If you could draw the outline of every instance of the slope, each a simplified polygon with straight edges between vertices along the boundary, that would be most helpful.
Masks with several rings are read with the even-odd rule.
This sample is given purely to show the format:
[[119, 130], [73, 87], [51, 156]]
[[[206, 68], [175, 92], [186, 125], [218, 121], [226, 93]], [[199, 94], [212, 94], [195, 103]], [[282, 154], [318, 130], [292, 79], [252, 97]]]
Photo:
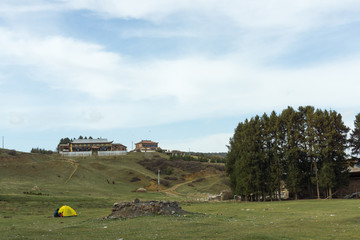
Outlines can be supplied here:
[[[85, 197], [121, 200], [130, 200], [138, 197], [142, 199], [179, 199], [196, 197], [200, 194], [214, 194], [227, 187], [222, 164], [195, 163], [180, 161], [169, 161], [166, 155], [158, 153], [130, 153], [125, 156], [73, 158], [65, 158], [55, 154], [50, 155], [23, 153], [0, 149], [0, 195], [33, 195], [71, 197], [77, 196], [81, 198]], [[187, 185], [183, 187], [181, 193], [176, 192], [176, 188], [171, 191], [165, 190], [177, 185]], [[161, 187], [157, 187], [157, 169], [161, 169]], [[139, 188], [144, 188], [148, 189], [147, 193], [138, 193], [134, 191]], [[165, 175], [164, 167], [173, 169], [170, 175]], [[196, 181], [206, 177], [206, 181]], [[190, 182], [192, 187], [187, 186]]]

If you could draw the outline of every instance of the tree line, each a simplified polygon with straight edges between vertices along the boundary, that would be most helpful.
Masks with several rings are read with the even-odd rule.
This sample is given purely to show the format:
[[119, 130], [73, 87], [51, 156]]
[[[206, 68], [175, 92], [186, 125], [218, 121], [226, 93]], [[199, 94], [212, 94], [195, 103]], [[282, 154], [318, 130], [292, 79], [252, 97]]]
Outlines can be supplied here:
[[94, 138], [90, 136], [89, 138], [85, 136], [86, 137], [84, 137], [80, 135], [78, 138], [71, 138], [67, 137], [63, 138], [60, 139], [59, 144], [66, 144], [70, 143], [75, 140], [80, 139], [92, 139]]
[[333, 110], [326, 110], [316, 109], [310, 105], [296, 109], [289, 107], [278, 114], [274, 111], [269, 115], [256, 116], [239, 123], [233, 136], [229, 141], [228, 152], [226, 159], [226, 171], [230, 179], [230, 186], [233, 192], [246, 200], [265, 200], [267, 196], [281, 200], [280, 193], [285, 184], [292, 198], [317, 198], [326, 197], [331, 198], [340, 187], [348, 185], [349, 179], [349, 164], [354, 163], [360, 152], [360, 113], [356, 116], [354, 129], [348, 137], [349, 129], [343, 122], [341, 114]]
[[215, 163], [225, 163], [225, 158], [219, 155], [215, 154], [210, 154], [212, 153], [207, 154], [201, 153], [187, 153], [189, 154], [181, 155], [170, 155], [169, 160], [171, 161], [175, 160], [194, 161], [200, 162]]
[[55, 153], [53, 151], [40, 148], [32, 148], [30, 152], [33, 153], [47, 154], [51, 154]]

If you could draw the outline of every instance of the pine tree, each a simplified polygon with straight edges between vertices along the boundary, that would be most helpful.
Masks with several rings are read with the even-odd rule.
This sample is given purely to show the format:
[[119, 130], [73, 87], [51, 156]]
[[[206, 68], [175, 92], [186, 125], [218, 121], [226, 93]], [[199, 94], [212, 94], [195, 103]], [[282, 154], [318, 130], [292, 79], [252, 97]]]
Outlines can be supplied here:
[[359, 161], [360, 149], [360, 113], [356, 115], [354, 123], [354, 128], [351, 133], [350, 136], [350, 140], [349, 140], [352, 156], [357, 162]]
[[301, 185], [303, 178], [302, 170], [302, 166], [301, 166], [304, 161], [303, 155], [300, 146], [301, 142], [303, 142], [303, 137], [301, 134], [303, 125], [301, 115], [292, 108], [288, 107], [289, 108], [282, 112], [281, 116], [286, 123], [286, 130], [287, 139], [286, 146], [284, 150], [284, 159], [286, 171], [286, 185], [289, 191], [294, 194], [296, 200], [298, 199], [298, 195], [301, 189]]
[[325, 110], [324, 115], [326, 119], [324, 126], [323, 142], [322, 147], [321, 156], [323, 160], [323, 165], [319, 177], [322, 183], [322, 187], [327, 188], [327, 191], [329, 198], [332, 198], [332, 189], [341, 187], [348, 184], [348, 175], [347, 156], [346, 152], [347, 146], [347, 135], [349, 128], [345, 126], [342, 120], [342, 116], [334, 111], [326, 112]]

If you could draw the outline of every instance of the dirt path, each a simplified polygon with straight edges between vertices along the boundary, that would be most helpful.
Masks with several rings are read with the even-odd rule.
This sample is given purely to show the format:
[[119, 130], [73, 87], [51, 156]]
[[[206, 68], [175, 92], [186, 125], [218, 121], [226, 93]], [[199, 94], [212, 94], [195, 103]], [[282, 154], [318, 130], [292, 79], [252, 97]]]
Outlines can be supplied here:
[[78, 163], [77, 163], [74, 161], [70, 159], [65, 160], [71, 165], [75, 168], [74, 169], [67, 180], [66, 180], [65, 184], [67, 184], [69, 180], [70, 180], [77, 170], [78, 168]]
[[[192, 183], [192, 182], [196, 180], [197, 179], [193, 179], [182, 183], [177, 184], [167, 189], [160, 191], [170, 195], [179, 195], [179, 193], [175, 190], [178, 188], [186, 184]], [[211, 174], [213, 175], [209, 175], [204, 177], [205, 179], [213, 177], [218, 175], [222, 175], [220, 174]]]

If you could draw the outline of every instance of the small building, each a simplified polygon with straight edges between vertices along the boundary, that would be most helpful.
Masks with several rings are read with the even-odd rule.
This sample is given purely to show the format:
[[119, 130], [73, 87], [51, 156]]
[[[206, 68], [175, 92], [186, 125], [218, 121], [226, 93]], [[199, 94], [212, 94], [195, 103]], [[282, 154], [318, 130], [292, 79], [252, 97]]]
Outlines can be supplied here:
[[119, 143], [112, 143], [112, 151], [127, 151], [127, 147], [126, 146]]
[[336, 196], [342, 198], [346, 196], [346, 195], [350, 195], [354, 193], [359, 193], [360, 191], [360, 165], [355, 164], [353, 167], [349, 167], [349, 185], [341, 188], [336, 192]]
[[99, 138], [97, 139], [76, 139], [71, 142], [67, 144], [59, 144], [58, 149], [59, 153], [64, 156], [87, 156], [96, 155], [100, 156], [119, 155], [126, 155], [127, 147], [119, 143], [113, 143], [113, 141], [109, 141], [104, 138]]
[[160, 149], [158, 146], [158, 142], [154, 142], [150, 140], [142, 140], [141, 142], [135, 143], [135, 147], [134, 151], [143, 152], [154, 152]]
[[173, 156], [185, 156], [187, 153], [183, 151], [175, 150], [171, 151], [170, 151], [166, 154]]

